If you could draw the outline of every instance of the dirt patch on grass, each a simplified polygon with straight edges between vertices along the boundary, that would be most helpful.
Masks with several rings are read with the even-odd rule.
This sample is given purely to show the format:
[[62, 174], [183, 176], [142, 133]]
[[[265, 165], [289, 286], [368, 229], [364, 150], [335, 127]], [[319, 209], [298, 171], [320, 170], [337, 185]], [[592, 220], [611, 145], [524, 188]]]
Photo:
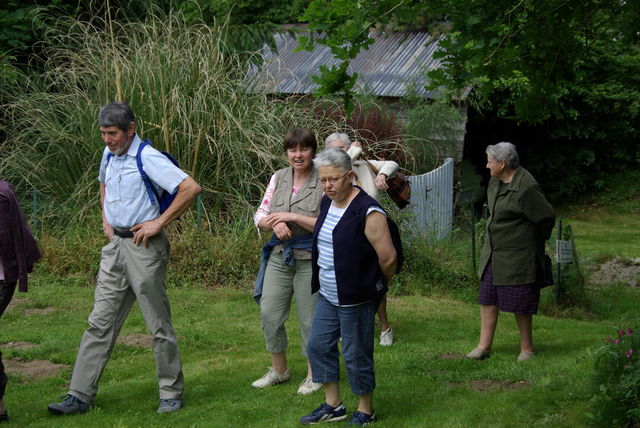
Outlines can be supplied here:
[[534, 384], [529, 381], [508, 381], [486, 380], [471, 380], [468, 382], [446, 382], [447, 385], [452, 386], [466, 386], [473, 390], [481, 392], [489, 392], [497, 390], [505, 390], [512, 391], [530, 387]]
[[595, 284], [608, 284], [621, 282], [627, 285], [636, 287], [640, 286], [638, 282], [640, 278], [640, 258], [630, 259], [617, 257], [602, 264], [591, 274], [590, 281]]
[[52, 313], [56, 310], [55, 307], [50, 306], [50, 307], [41, 308], [37, 308], [27, 309], [23, 311], [24, 315], [47, 315]]
[[515, 381], [517, 382], [507, 381], [483, 380], [472, 380], [470, 383], [470, 388], [477, 391], [482, 392], [489, 392], [495, 390], [519, 390], [519, 389], [531, 387], [533, 384], [528, 381]]
[[437, 356], [439, 357], [437, 358], [450, 360], [455, 359], [460, 359], [465, 358], [465, 355], [461, 353], [453, 352], [447, 352], [449, 353], [444, 353]]
[[20, 350], [26, 350], [40, 347], [41, 345], [29, 342], [18, 341], [16, 342], [9, 342], [1, 344], [0, 347], [9, 349]]
[[127, 335], [122, 335], [117, 338], [116, 343], [122, 344], [128, 346], [132, 346], [144, 348], [151, 348], [153, 339], [153, 336], [146, 334], [131, 334]]
[[28, 303], [32, 302], [27, 298], [19, 298], [13, 297], [8, 306], [7, 309], [8, 310], [19, 305]]
[[18, 358], [12, 358], [3, 360], [6, 372], [10, 374], [16, 374], [35, 379], [38, 379], [55, 376], [59, 372], [67, 368], [68, 366], [64, 364], [58, 364], [45, 360], [38, 360], [28, 361]]

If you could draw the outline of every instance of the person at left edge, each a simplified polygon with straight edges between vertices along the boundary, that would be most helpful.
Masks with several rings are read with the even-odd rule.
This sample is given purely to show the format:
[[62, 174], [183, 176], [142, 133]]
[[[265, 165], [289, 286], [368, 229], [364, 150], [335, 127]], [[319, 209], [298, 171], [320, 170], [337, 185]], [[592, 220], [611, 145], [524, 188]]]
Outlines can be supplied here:
[[[136, 156], [141, 140], [136, 133], [135, 115], [127, 102], [111, 102], [101, 108], [98, 117], [101, 135], [105, 146], [99, 172], [100, 191], [104, 234], [110, 240], [102, 250], [93, 310], [79, 348], [68, 393], [63, 402], [50, 404], [47, 410], [56, 415], [82, 413], [89, 411], [97, 394], [99, 381], [120, 330], [133, 304], [137, 300], [147, 326], [153, 336], [153, 350], [156, 362], [160, 404], [156, 412], [165, 413], [179, 410], [182, 406], [182, 397], [184, 380], [176, 335], [172, 326], [170, 308], [165, 287], [165, 274], [170, 248], [164, 227], [187, 210], [202, 188], [197, 183], [152, 146], [146, 146], [141, 153], [143, 168], [157, 189], [173, 193], [177, 188], [178, 194], [164, 213], [160, 214], [158, 203], [152, 204], [136, 163]], [[107, 162], [108, 153], [115, 155]]]
[[[28, 286], [28, 275], [31, 271], [34, 263], [41, 258], [37, 244], [29, 228], [27, 221], [20, 208], [15, 190], [10, 183], [0, 180], [0, 317], [5, 312], [14, 294], [18, 281], [19, 283], [18, 289], [22, 292], [27, 292]], [[2, 360], [2, 355], [0, 351], [0, 423], [9, 421], [9, 416], [3, 400], [8, 380]]]

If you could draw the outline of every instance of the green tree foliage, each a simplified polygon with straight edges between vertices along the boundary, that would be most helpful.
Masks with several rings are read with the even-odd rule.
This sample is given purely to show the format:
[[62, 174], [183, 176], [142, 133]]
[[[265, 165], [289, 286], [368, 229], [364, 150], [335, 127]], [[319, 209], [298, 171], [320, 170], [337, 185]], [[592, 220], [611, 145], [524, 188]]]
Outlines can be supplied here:
[[108, 0], [104, 1], [88, 0], [32, 0], [28, 1], [11, 0], [0, 3], [0, 84], [15, 84], [16, 75], [14, 66], [24, 71], [30, 68], [36, 72], [40, 72], [42, 67], [41, 54], [39, 47], [45, 39], [45, 32], [61, 17], [76, 17], [89, 21], [97, 17], [105, 19], [109, 17], [126, 21], [142, 21], [153, 11], [169, 11], [173, 0]]
[[[509, 0], [475, 0], [470, 2], [450, 1], [446, 12], [452, 23], [452, 31], [447, 34], [441, 45], [443, 49], [437, 54], [444, 62], [445, 67], [431, 74], [435, 85], [443, 84], [452, 89], [460, 89], [471, 84], [477, 100], [481, 103], [491, 101], [497, 94], [501, 96], [500, 112], [502, 116], [514, 115], [520, 121], [539, 123], [550, 118], [573, 118], [580, 113], [573, 105], [575, 101], [574, 94], [578, 86], [590, 85], [612, 77], [622, 82], [629, 80], [628, 76], [602, 64], [617, 56], [622, 49], [636, 51], [634, 63], [638, 65], [637, 48], [637, 34], [629, 30], [630, 22], [638, 20], [639, 1], [601, 0], [572, 1], [568, 0], [553, 0], [547, 1], [523, 0], [515, 3]], [[601, 75], [597, 77], [589, 74], [595, 67]], [[638, 84], [631, 86], [632, 91], [638, 91]]]
[[344, 102], [346, 111], [351, 114], [355, 106], [353, 102], [354, 93], [353, 89], [357, 79], [357, 73], [349, 74], [348, 69], [349, 61], [355, 58], [362, 49], [366, 49], [375, 40], [369, 36], [369, 31], [376, 23], [389, 23], [408, 22], [417, 23], [415, 11], [425, 11], [422, 6], [401, 0], [313, 0], [299, 19], [309, 23], [309, 34], [300, 38], [300, 49], [312, 50], [315, 43], [329, 47], [336, 58], [342, 60], [341, 64], [328, 67], [320, 65], [320, 76], [313, 76], [312, 80], [320, 86], [315, 93], [319, 95], [337, 94], [341, 96]]
[[[100, 0], [37, 0], [25, 1], [11, 0], [0, 5], [0, 71], [8, 74], [11, 70], [10, 64], [16, 64], [24, 70], [30, 62], [38, 68], [41, 63], [31, 61], [39, 54], [34, 49], [43, 38], [44, 31], [61, 17], [76, 17], [85, 21], [116, 19], [122, 22], [141, 22], [158, 13], [167, 13], [179, 10], [188, 25], [197, 25], [203, 23], [226, 29], [224, 45], [228, 51], [241, 52], [254, 52], [267, 43], [276, 48], [272, 36], [277, 24], [297, 22], [297, 18], [311, 0], [294, 0], [289, 4], [274, 0], [261, 1], [239, 0]], [[249, 55], [253, 60], [258, 57]]]
[[311, 0], [293, 0], [289, 2], [284, 2], [277, 0], [265, 0], [261, 1], [249, 0], [183, 0], [175, 2], [184, 13], [187, 20], [198, 20], [202, 17], [207, 23], [222, 19], [229, 16], [229, 25], [250, 25], [258, 23], [289, 23], [296, 22], [297, 18]]
[[[330, 47], [336, 57], [347, 62], [372, 43], [368, 31], [375, 26], [406, 29], [424, 27], [433, 32], [445, 32], [440, 51], [435, 55], [443, 61], [443, 68], [430, 73], [433, 87], [444, 85], [454, 96], [469, 85], [473, 86], [475, 100], [482, 104], [500, 99], [500, 114], [531, 123], [539, 123], [549, 118], [572, 118], [580, 113], [566, 104], [574, 103], [575, 86], [615, 79], [621, 83], [622, 98], [634, 97], [638, 89], [637, 80], [626, 68], [638, 65], [638, 45], [640, 21], [640, 2], [636, 0], [587, 0], [583, 1], [561, 0], [538, 1], [526, 0], [515, 2], [508, 0], [361, 0], [356, 2], [345, 0], [313, 0], [301, 18], [308, 21], [310, 30], [324, 33], [320, 38], [307, 37], [301, 40], [301, 47], [311, 49], [314, 42]], [[318, 81], [321, 85], [320, 93], [342, 91], [349, 96], [352, 86], [350, 77], [337, 70], [346, 68], [345, 64], [321, 71]], [[600, 74], [597, 79], [591, 74], [594, 69]], [[612, 63], [624, 66], [622, 71]], [[593, 96], [601, 91], [591, 91]]]
[[[278, 24], [295, 22], [297, 18], [311, 0], [293, 0], [290, 4], [274, 0], [259, 1], [245, 0], [185, 0], [176, 2], [188, 23], [196, 23], [203, 22], [209, 25], [219, 25], [224, 23], [225, 32], [225, 45], [231, 50], [238, 52], [254, 52], [260, 49], [266, 42], [275, 51], [275, 42], [272, 36]], [[251, 60], [259, 60], [259, 57], [250, 55]]]
[[[637, 166], [640, 161], [639, 131], [640, 89], [640, 32], [640, 0], [517, 0], [376, 0], [349, 2], [345, 0], [314, 0], [301, 18], [310, 21], [310, 30], [326, 33], [312, 42], [328, 46], [343, 63], [331, 69], [324, 68], [316, 80], [320, 85], [318, 93], [339, 93], [348, 105], [352, 96], [353, 77], [347, 73], [349, 61], [370, 44], [369, 31], [372, 27], [398, 29], [424, 28], [441, 36], [441, 49], [436, 55], [442, 62], [442, 68], [429, 72], [430, 88], [443, 87], [449, 98], [456, 98], [464, 88], [472, 87], [473, 91], [467, 100], [478, 110], [523, 125], [535, 126], [540, 140], [527, 142], [526, 150], [534, 152], [541, 164], [553, 169], [544, 173], [563, 197], [599, 184], [601, 175], [612, 169]], [[301, 47], [311, 48], [311, 38], [301, 41]]]

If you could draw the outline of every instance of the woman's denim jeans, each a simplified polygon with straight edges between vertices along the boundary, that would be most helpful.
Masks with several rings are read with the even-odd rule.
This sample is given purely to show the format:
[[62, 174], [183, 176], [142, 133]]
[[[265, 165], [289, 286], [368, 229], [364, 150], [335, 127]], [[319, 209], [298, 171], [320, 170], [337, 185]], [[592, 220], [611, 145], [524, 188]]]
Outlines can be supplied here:
[[312, 370], [314, 382], [318, 383], [339, 382], [339, 363], [338, 340], [342, 337], [342, 352], [348, 378], [352, 392], [358, 395], [365, 395], [371, 393], [375, 388], [374, 360], [373, 356], [374, 344], [374, 317], [376, 310], [376, 302], [367, 302], [356, 306], [340, 307], [333, 305], [320, 295], [318, 300], [308, 343], [308, 355]]

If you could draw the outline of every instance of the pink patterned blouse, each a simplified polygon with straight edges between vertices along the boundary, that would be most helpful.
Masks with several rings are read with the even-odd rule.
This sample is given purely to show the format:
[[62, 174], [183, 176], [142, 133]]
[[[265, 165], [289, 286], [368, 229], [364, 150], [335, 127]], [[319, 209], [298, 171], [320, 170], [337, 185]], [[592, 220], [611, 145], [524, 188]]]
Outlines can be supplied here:
[[[268, 185], [261, 203], [256, 212], [254, 216], [254, 223], [256, 227], [258, 227], [259, 221], [263, 218], [271, 214], [271, 208], [270, 203], [274, 192], [276, 187], [276, 177], [274, 173], [271, 178]], [[299, 188], [292, 187], [291, 195], [295, 195]]]

